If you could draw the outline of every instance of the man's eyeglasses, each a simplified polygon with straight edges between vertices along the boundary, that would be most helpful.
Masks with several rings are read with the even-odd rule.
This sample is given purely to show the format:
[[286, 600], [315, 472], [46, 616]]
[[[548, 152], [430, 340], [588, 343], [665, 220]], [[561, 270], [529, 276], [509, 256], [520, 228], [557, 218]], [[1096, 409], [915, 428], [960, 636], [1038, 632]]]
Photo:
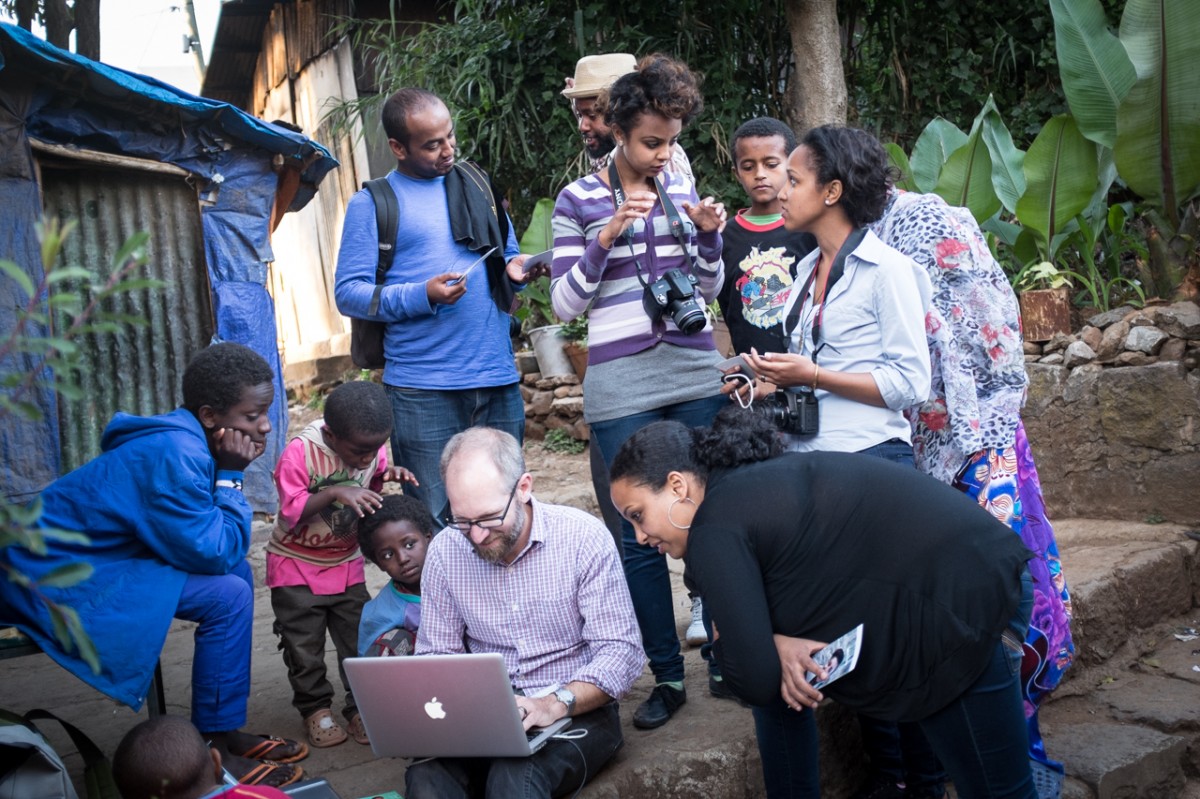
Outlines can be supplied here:
[[447, 514], [445, 521], [448, 526], [467, 534], [473, 526], [483, 529], [493, 529], [502, 525], [512, 504], [520, 479], [514, 485], [503, 511], [497, 516], [474, 519], [464, 519], [453, 516], [452, 511]]

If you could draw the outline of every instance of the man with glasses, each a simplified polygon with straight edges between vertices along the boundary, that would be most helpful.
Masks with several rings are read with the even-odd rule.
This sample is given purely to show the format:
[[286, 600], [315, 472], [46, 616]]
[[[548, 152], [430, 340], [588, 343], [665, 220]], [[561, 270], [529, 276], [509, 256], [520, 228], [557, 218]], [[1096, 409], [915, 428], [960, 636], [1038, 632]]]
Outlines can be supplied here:
[[573, 508], [539, 503], [532, 495], [533, 477], [526, 470], [521, 447], [513, 436], [496, 429], [473, 427], [451, 438], [439, 464], [449, 500], [448, 526], [430, 543], [422, 575], [422, 617], [415, 654], [499, 653], [504, 658], [526, 728], [544, 727], [565, 716], [572, 717], [572, 741], [554, 739], [529, 758], [439, 758], [412, 765], [406, 770], [406, 797], [552, 797], [575, 792], [606, 763], [623, 743], [617, 701], [641, 673], [645, 656], [616, 547], [604, 526], [590, 515]]

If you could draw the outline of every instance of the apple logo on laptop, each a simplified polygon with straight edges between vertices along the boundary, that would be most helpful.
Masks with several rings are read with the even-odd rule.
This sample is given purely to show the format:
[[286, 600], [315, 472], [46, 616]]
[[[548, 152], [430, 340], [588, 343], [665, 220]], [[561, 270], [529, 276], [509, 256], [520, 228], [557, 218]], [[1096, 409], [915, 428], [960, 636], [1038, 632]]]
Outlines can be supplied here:
[[433, 720], [444, 719], [446, 715], [441, 702], [439, 702], [435, 695], [429, 702], [425, 703], [424, 708], [427, 715]]

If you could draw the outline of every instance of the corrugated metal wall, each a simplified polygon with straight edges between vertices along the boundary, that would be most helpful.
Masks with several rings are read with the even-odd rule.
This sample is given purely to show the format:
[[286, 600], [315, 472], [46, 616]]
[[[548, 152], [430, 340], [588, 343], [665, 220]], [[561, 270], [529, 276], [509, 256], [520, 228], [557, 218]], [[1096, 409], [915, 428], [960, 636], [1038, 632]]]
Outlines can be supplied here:
[[141, 230], [150, 232], [149, 259], [141, 274], [164, 281], [166, 287], [121, 294], [109, 310], [141, 316], [149, 322], [145, 327], [129, 327], [116, 334], [99, 334], [88, 341], [87, 370], [80, 377], [85, 397], [76, 401], [60, 400], [61, 442], [64, 471], [77, 467], [98, 454], [101, 431], [116, 410], [145, 415], [169, 412], [181, 403], [181, 377], [189, 357], [209, 342], [213, 328], [210, 292], [203, 252], [197, 192], [180, 177], [133, 170], [116, 170], [41, 161], [45, 213], [78, 220], [78, 226], [67, 242], [61, 264], [78, 264], [107, 278], [112, 271], [112, 258], [130, 235]]

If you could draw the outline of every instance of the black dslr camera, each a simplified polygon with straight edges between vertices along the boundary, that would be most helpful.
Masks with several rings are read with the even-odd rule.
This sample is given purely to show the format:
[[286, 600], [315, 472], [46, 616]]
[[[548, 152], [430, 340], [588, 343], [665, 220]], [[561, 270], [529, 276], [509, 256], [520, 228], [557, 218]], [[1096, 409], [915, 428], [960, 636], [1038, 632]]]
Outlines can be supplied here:
[[777, 390], [766, 405], [773, 423], [783, 432], [798, 436], [815, 436], [819, 431], [819, 408], [816, 396], [812, 389], [805, 387], [793, 391]]
[[645, 287], [643, 298], [643, 308], [652, 321], [658, 322], [665, 312], [670, 313], [672, 319], [681, 332], [687, 335], [693, 334], [703, 329], [706, 323], [706, 319], [703, 308], [696, 298], [695, 287], [698, 281], [694, 276], [685, 273], [680, 269], [674, 268], [667, 271], [660, 279]]

